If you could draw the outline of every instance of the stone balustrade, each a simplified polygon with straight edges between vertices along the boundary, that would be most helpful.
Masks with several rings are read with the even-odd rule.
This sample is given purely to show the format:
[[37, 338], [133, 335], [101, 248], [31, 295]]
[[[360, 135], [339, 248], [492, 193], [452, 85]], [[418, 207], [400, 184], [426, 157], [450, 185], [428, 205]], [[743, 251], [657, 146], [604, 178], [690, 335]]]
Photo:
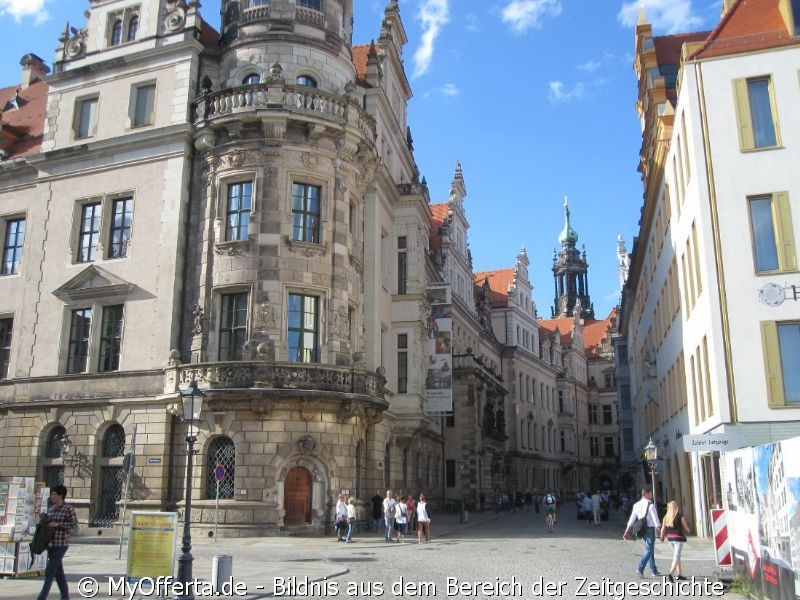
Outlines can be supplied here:
[[380, 375], [361, 369], [339, 366], [303, 363], [250, 361], [202, 363], [181, 365], [167, 371], [167, 388], [174, 392], [186, 387], [191, 380], [196, 380], [199, 388], [204, 390], [249, 389], [264, 389], [310, 391], [361, 395], [383, 400], [385, 395], [384, 378]]
[[195, 103], [195, 126], [234, 116], [244, 116], [248, 113], [290, 112], [299, 116], [306, 115], [333, 122], [339, 125], [349, 122], [359, 129], [365, 137], [372, 141], [376, 140], [376, 127], [374, 118], [344, 97], [304, 86], [281, 83], [263, 83], [229, 88], [199, 97]]

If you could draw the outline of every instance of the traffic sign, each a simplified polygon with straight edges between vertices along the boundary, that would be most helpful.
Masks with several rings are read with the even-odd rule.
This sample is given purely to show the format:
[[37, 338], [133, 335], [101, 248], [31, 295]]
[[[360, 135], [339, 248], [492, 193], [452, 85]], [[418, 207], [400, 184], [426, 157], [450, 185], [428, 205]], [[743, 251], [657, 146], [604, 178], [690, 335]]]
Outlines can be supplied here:
[[219, 464], [215, 467], [214, 471], [215, 481], [220, 482], [224, 479], [226, 475], [226, 471], [223, 465]]

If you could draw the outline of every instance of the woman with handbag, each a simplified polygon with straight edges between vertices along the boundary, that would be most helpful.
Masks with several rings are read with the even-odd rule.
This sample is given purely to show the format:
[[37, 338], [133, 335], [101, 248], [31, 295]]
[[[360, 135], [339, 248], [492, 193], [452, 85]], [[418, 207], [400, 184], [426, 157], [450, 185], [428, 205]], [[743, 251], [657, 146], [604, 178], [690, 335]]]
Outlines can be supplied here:
[[673, 560], [668, 574], [674, 581], [686, 579], [682, 574], [681, 563], [681, 557], [682, 547], [687, 538], [685, 537], [690, 533], [690, 529], [685, 518], [682, 514], [676, 501], [673, 500], [667, 503], [667, 511], [662, 523], [659, 537], [661, 541], [668, 540], [673, 547]]
[[355, 498], [351, 497], [348, 500], [346, 508], [347, 512], [347, 526], [346, 543], [353, 543], [352, 537], [355, 525], [356, 517], [356, 511], [354, 503]]

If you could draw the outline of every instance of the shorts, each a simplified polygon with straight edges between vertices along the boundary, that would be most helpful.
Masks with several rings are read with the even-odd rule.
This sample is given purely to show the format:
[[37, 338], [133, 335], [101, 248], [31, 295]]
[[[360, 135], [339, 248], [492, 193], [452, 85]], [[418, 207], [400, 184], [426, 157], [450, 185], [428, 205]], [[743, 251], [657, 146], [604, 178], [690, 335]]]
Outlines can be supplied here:
[[545, 507], [545, 511], [549, 514], [555, 514], [556, 512], [556, 506], [554, 505], [546, 505]]
[[407, 524], [405, 523], [398, 523], [396, 522], [394, 527], [396, 531], [397, 531], [402, 534], [406, 533]]

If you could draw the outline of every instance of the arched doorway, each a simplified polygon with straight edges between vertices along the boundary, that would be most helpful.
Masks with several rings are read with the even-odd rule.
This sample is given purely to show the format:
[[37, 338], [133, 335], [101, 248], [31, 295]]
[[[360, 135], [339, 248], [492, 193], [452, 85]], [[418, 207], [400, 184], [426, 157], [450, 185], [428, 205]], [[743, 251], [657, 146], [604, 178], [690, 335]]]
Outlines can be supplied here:
[[295, 466], [289, 470], [286, 476], [284, 486], [284, 504], [286, 511], [284, 523], [290, 525], [307, 524], [311, 523], [312, 491], [312, 476], [306, 468], [299, 466]]

